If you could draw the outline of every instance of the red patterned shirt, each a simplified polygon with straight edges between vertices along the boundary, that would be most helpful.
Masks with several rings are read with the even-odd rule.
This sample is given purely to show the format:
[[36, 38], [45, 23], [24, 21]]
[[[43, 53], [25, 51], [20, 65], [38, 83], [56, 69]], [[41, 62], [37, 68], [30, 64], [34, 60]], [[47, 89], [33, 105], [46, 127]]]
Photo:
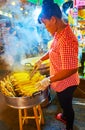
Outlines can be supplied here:
[[[76, 37], [73, 33], [69, 25], [67, 25], [67, 26], [61, 33], [57, 35], [57, 33], [55, 33], [54, 39], [49, 52], [50, 66], [50, 75], [54, 75], [58, 72], [67, 69], [65, 70], [74, 69], [78, 67], [78, 42]], [[53, 89], [58, 92], [60, 92], [69, 87], [74, 85], [78, 85], [79, 83], [79, 76], [77, 71], [76, 73], [63, 80], [54, 82], [51, 85], [52, 89]]]

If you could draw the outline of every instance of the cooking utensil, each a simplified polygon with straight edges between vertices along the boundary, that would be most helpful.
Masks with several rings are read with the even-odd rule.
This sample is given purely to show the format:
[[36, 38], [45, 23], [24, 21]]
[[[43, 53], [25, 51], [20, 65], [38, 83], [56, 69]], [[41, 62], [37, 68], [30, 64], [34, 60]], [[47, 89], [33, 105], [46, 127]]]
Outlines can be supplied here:
[[[48, 62], [46, 63], [41, 64], [41, 66], [38, 68], [38, 70], [43, 75], [49, 76], [49, 65]], [[32, 73], [34, 67], [34, 63], [32, 61], [36, 61], [32, 59], [35, 59], [35, 58], [30, 58], [31, 59], [31, 61], [30, 60], [28, 60], [29, 62], [27, 62], [25, 63], [25, 70], [30, 72], [30, 73]], [[30, 76], [30, 77], [32, 77]], [[37, 60], [37, 59], [36, 59]], [[30, 63], [31, 62], [31, 63]], [[30, 74], [31, 75], [31, 74]], [[31, 79], [31, 78], [30, 79]]]
[[30, 63], [26, 63], [25, 66], [26, 66], [31, 70], [30, 75], [30, 80], [32, 78], [37, 71], [38, 70], [37, 66], [36, 68]]
[[48, 88], [44, 89], [46, 90], [36, 92], [31, 95], [33, 96], [29, 97], [28, 96], [26, 97], [11, 97], [3, 95], [6, 103], [7, 103], [8, 106], [18, 109], [30, 108], [39, 104], [40, 104], [45, 101], [48, 97], [49, 93]]
[[30, 76], [30, 80], [32, 78], [37, 71], [37, 68], [35, 68], [31, 71]]
[[32, 71], [34, 66], [30, 63], [25, 63], [25, 70], [28, 71]]

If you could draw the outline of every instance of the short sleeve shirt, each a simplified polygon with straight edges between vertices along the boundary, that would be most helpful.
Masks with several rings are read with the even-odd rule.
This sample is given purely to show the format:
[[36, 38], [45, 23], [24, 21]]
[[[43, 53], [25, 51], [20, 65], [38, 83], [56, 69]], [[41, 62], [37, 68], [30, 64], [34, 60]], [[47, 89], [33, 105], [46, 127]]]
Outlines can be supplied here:
[[[76, 37], [72, 31], [69, 25], [67, 25], [65, 29], [59, 34], [55, 33], [55, 34], [51, 47], [49, 51], [50, 65], [50, 75], [53, 75], [58, 72], [64, 70], [66, 70], [78, 68], [78, 42]], [[78, 85], [79, 83], [79, 76], [77, 71], [76, 73], [67, 78], [66, 78], [63, 80], [54, 82], [51, 86], [55, 91], [60, 92], [69, 87], [74, 85]]]

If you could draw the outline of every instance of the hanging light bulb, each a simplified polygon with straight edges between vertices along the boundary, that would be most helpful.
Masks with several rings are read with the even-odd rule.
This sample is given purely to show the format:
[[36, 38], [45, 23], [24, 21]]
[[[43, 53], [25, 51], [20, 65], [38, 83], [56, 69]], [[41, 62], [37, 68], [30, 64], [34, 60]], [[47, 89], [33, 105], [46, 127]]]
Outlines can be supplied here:
[[10, 13], [8, 13], [8, 17], [12, 18], [12, 14]]
[[29, 13], [26, 11], [23, 13], [27, 15]]
[[3, 13], [0, 9], [0, 15], [4, 14]]
[[24, 10], [22, 6], [20, 9], [22, 12]]
[[14, 6], [17, 4], [13, 1], [11, 4]]

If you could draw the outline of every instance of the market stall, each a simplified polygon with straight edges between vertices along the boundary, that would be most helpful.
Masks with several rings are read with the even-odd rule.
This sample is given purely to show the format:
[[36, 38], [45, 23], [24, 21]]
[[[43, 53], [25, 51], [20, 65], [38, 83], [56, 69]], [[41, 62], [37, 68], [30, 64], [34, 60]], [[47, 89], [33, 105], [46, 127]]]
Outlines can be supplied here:
[[[40, 6], [42, 3], [42, 1], [32, 0], [27, 1], [23, 0], [19, 1], [16, 0], [11, 2], [10, 0], [3, 6], [5, 7], [1, 7], [1, 9], [0, 14], [7, 15], [5, 16], [10, 17], [11, 24], [7, 23], [8, 24], [4, 28], [6, 32], [3, 36], [4, 46], [5, 50], [1, 57], [3, 59], [3, 63], [6, 62], [7, 64], [7, 69], [11, 71], [10, 72], [9, 74], [1, 75], [0, 88], [0, 89], [7, 104], [9, 106], [13, 108], [18, 109], [19, 115], [19, 122], [20, 130], [24, 129], [23, 128], [23, 122], [27, 121], [27, 119], [35, 119], [37, 127], [38, 130], [40, 130], [40, 124], [44, 124], [44, 120], [41, 107], [42, 103], [47, 100], [47, 101], [49, 105], [49, 86], [47, 90], [47, 88], [38, 87], [37, 88], [36, 83], [47, 76], [49, 76], [49, 65], [50, 67], [49, 61], [44, 61], [38, 70], [38, 73], [34, 73], [36, 74], [31, 78], [30, 79], [30, 74], [33, 68], [35, 63], [44, 53], [48, 51], [48, 41], [52, 40], [52, 38], [45, 29], [44, 25], [40, 25], [36, 22], [35, 13], [36, 8], [40, 10]], [[33, 108], [34, 115], [30, 117], [31, 116], [27, 115], [27, 111], [29, 108]], [[55, 2], [56, 2], [60, 5], [65, 1], [61, 0], [55, 0]], [[4, 65], [5, 69], [6, 65]], [[2, 69], [1, 66], [0, 69]], [[24, 115], [21, 114], [24, 113]], [[36, 15], [37, 17], [37, 12]]]

